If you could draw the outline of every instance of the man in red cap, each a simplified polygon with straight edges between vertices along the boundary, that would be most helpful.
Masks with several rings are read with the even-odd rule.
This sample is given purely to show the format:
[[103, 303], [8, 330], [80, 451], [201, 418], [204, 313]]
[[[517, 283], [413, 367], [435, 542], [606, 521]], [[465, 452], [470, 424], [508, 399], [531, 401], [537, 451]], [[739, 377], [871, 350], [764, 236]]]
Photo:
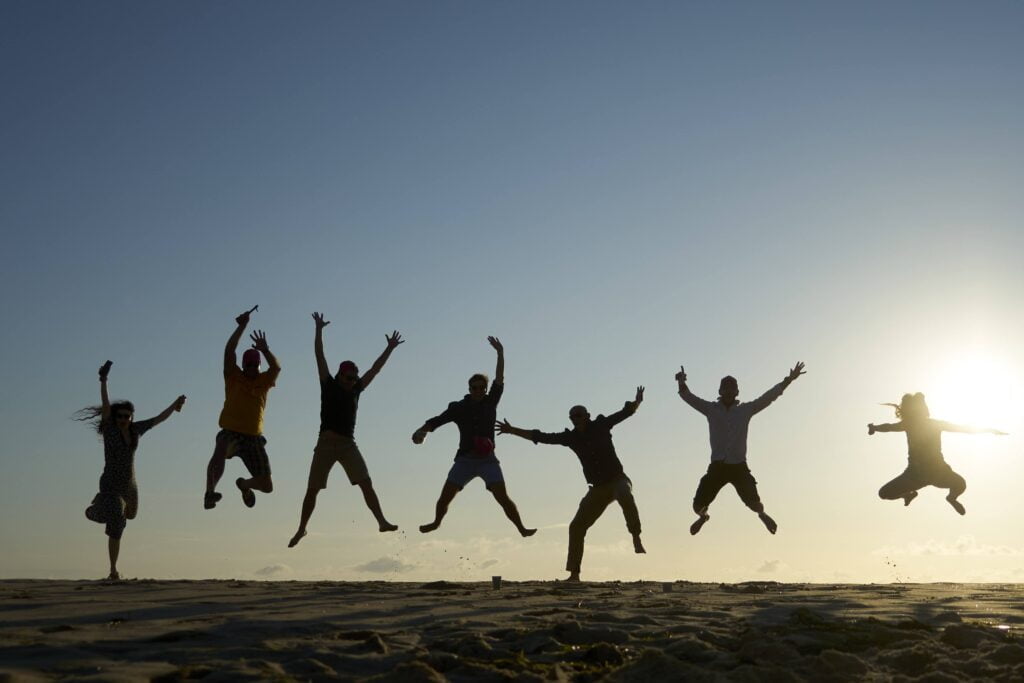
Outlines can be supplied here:
[[307, 524], [315, 507], [318, 493], [326, 487], [330, 471], [336, 462], [341, 464], [351, 484], [360, 487], [366, 504], [376, 519], [381, 532], [397, 530], [397, 526], [389, 522], [383, 514], [366, 465], [354, 439], [354, 430], [359, 398], [384, 366], [394, 349], [403, 342], [398, 331], [386, 336], [386, 348], [366, 373], [360, 377], [355, 363], [350, 360], [341, 362], [336, 375], [332, 377], [323, 350], [322, 329], [329, 324], [320, 313], [313, 312], [316, 327], [314, 348], [321, 388], [321, 426], [310, 469], [306, 493], [302, 505], [299, 528], [287, 546], [294, 547], [306, 534]]
[[[269, 494], [273, 488], [269, 459], [265, 449], [266, 439], [262, 436], [263, 416], [268, 392], [275, 384], [281, 369], [277, 360], [268, 347], [265, 333], [258, 329], [249, 336], [254, 345], [243, 353], [241, 370], [236, 363], [236, 347], [255, 307], [236, 318], [237, 327], [226, 344], [224, 355], [225, 400], [219, 420], [221, 431], [217, 434], [215, 450], [208, 465], [204, 509], [212, 509], [223, 496], [214, 489], [225, 471], [225, 460], [236, 456], [240, 457], [251, 475], [250, 479], [238, 478], [235, 483], [247, 508], [255, 505], [254, 489]], [[269, 367], [266, 372], [260, 372], [261, 354], [266, 358]]]

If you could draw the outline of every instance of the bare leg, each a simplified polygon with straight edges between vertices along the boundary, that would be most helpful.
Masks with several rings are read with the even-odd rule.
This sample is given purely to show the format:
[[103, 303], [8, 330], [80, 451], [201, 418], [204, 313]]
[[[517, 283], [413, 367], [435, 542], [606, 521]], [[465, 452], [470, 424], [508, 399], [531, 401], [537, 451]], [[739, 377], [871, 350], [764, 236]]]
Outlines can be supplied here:
[[441, 523], [448, 510], [449, 505], [459, 491], [458, 487], [446, 481], [443, 487], [435, 506], [435, 517], [434, 521], [428, 524], [420, 525], [419, 530], [423, 533], [428, 533], [437, 529]]
[[521, 536], [526, 537], [534, 535], [537, 531], [535, 528], [531, 529], [524, 526], [515, 503], [508, 497], [505, 484], [495, 484], [490, 487], [491, 493], [502, 508], [509, 520], [515, 525]]
[[696, 535], [710, 518], [709, 514], [707, 512], [708, 506], [704, 506], [698, 507], [695, 503], [694, 508], [695, 513], [698, 515], [698, 519], [690, 525], [690, 531], [691, 535]]
[[387, 521], [381, 509], [379, 500], [372, 485], [372, 481], [369, 479], [358, 484], [362, 492], [366, 504], [368, 508], [374, 516], [378, 523], [380, 532], [386, 532], [398, 530], [398, 526]]
[[204, 498], [204, 509], [211, 509], [215, 507], [217, 503], [222, 498], [221, 494], [215, 491], [216, 485], [223, 476], [225, 469], [224, 447], [218, 443], [215, 448], [207, 467], [207, 475], [206, 490]]
[[117, 570], [116, 564], [119, 556], [120, 542], [119, 538], [108, 537], [108, 552], [110, 564], [110, 572], [107, 578], [111, 580], [119, 580], [120, 576]]
[[949, 489], [949, 492], [946, 498], [947, 502], [961, 515], [966, 515], [966, 510], [962, 504], [957, 499], [966, 491], [966, 481], [959, 475], [953, 472], [953, 480]]
[[308, 488], [303, 500], [300, 516], [300, 522], [299, 527], [296, 533], [288, 543], [289, 548], [294, 547], [307, 533], [306, 529], [308, 522], [315, 507], [317, 497], [320, 489], [312, 488]]

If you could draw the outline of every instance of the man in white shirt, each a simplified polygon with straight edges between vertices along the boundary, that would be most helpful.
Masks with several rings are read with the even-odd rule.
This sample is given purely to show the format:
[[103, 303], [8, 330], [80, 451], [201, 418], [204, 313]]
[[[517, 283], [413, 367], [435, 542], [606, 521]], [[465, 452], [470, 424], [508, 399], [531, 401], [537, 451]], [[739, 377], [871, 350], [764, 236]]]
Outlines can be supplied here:
[[686, 385], [687, 377], [683, 366], [676, 375], [680, 398], [708, 419], [711, 448], [711, 462], [706, 473], [700, 480], [693, 502], [693, 508], [699, 518], [690, 526], [690, 534], [696, 534], [709, 519], [707, 509], [725, 484], [732, 484], [743, 502], [758, 515], [770, 533], [776, 533], [777, 524], [766, 512], [757, 492], [756, 482], [746, 463], [746, 443], [750, 419], [777, 399], [792, 382], [804, 373], [804, 363], [798, 362], [785, 379], [751, 402], [741, 402], [736, 399], [739, 392], [737, 380], [729, 375], [721, 379], [718, 401], [710, 402], [695, 396]]

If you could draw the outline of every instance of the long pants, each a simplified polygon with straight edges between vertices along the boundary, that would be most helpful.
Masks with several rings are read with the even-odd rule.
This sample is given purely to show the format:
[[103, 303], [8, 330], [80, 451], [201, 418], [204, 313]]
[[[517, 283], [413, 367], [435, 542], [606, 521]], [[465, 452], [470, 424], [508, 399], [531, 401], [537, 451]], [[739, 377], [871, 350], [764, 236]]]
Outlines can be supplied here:
[[614, 481], [591, 487], [580, 503], [576, 514], [569, 526], [569, 544], [566, 570], [579, 573], [584, 549], [584, 541], [587, 531], [598, 519], [612, 501], [617, 501], [622, 509], [628, 530], [632, 535], [641, 534], [641, 525], [638, 512], [632, 492], [632, 485], [628, 477], [622, 476]]

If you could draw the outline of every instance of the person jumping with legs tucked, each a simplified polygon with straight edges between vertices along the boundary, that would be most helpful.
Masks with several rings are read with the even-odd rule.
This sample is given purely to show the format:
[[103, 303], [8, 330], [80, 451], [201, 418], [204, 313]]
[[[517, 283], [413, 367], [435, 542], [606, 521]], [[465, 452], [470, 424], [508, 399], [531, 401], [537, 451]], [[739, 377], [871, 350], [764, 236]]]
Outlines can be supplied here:
[[751, 418], [776, 400], [792, 382], [804, 373], [804, 363], [798, 362], [785, 379], [751, 402], [738, 402], [739, 387], [735, 378], [727, 376], [721, 380], [718, 401], [711, 402], [697, 397], [691, 393], [686, 383], [687, 377], [683, 366], [676, 376], [680, 398], [708, 419], [711, 447], [711, 461], [706, 473], [700, 480], [693, 502], [693, 509], [699, 517], [690, 527], [690, 534], [697, 534], [709, 519], [708, 508], [724, 485], [732, 484], [745, 505], [757, 514], [770, 533], [776, 534], [777, 524], [765, 511], [757, 490], [756, 482], [746, 463], [747, 432]]
[[78, 420], [91, 423], [103, 439], [105, 464], [99, 483], [99, 491], [85, 511], [86, 518], [93, 522], [105, 524], [110, 568], [107, 580], [121, 579], [117, 567], [121, 539], [127, 521], [136, 518], [139, 499], [134, 467], [134, 459], [140, 438], [152, 428], [164, 421], [174, 412], [180, 411], [187, 398], [181, 395], [168, 407], [154, 418], [137, 422], [133, 421], [134, 405], [129, 401], [109, 402], [107, 390], [107, 378], [112, 363], [108, 360], [100, 369], [101, 405], [84, 408], [76, 414]]
[[[215, 449], [208, 465], [204, 509], [212, 509], [223, 496], [214, 489], [225, 471], [225, 461], [236, 456], [240, 457], [251, 475], [250, 479], [238, 478], [235, 483], [247, 508], [255, 505], [255, 490], [269, 494], [273, 489], [269, 459], [265, 448], [266, 440], [262, 433], [264, 411], [269, 390], [276, 384], [281, 368], [268, 346], [265, 334], [260, 329], [251, 334], [252, 347], [243, 353], [241, 370], [236, 363], [236, 349], [254, 308], [236, 317], [237, 327], [225, 346], [223, 371], [225, 384], [225, 400], [219, 420], [221, 431], [217, 434]], [[269, 370], [260, 372], [261, 354], [267, 359]]]
[[421, 444], [428, 433], [449, 422], [454, 422], [459, 429], [460, 439], [454, 462], [435, 506], [435, 517], [433, 522], [419, 526], [421, 532], [426, 533], [436, 530], [440, 525], [454, 496], [472, 479], [479, 477], [483, 479], [487, 488], [523, 537], [532, 536], [537, 530], [524, 527], [515, 503], [508, 496], [500, 464], [494, 453], [494, 435], [496, 419], [496, 407], [503, 393], [504, 354], [501, 342], [492, 336], [487, 339], [497, 353], [495, 378], [488, 393], [488, 377], [482, 374], [474, 374], [469, 380], [469, 393], [461, 401], [451, 402], [443, 413], [426, 421], [412, 436], [413, 443]]
[[612, 501], [617, 501], [622, 509], [636, 553], [646, 553], [641, 541], [641, 523], [632, 491], [632, 482], [626, 475], [616, 454], [611, 435], [612, 428], [635, 413], [643, 399], [644, 387], [637, 387], [635, 399], [631, 402], [626, 402], [623, 408], [609, 416], [600, 415], [592, 420], [586, 408], [581, 405], [573, 406], [568, 413], [574, 429], [556, 433], [548, 433], [514, 427], [506, 420], [496, 424], [499, 434], [511, 434], [539, 443], [568, 446], [580, 460], [589, 489], [579, 504], [578, 510], [569, 527], [569, 545], [566, 569], [570, 574], [567, 581], [579, 582], [586, 533]]
[[928, 485], [949, 490], [945, 500], [962, 516], [967, 512], [958, 499], [966, 489], [966, 481], [945, 462], [941, 449], [941, 432], [1007, 434], [993, 428], [975, 428], [932, 419], [923, 393], [904, 394], [899, 405], [892, 404], [900, 421], [896, 423], [868, 425], [868, 435], [878, 432], [905, 432], [908, 444], [908, 465], [903, 473], [881, 487], [877, 495], [884, 500], [902, 499], [906, 507], [918, 496], [918, 490]]
[[329, 473], [335, 463], [341, 464], [351, 484], [360, 488], [367, 506], [375, 518], [382, 533], [399, 529], [385, 518], [364, 460], [354, 439], [354, 429], [360, 396], [384, 366], [394, 349], [403, 342], [397, 330], [386, 336], [386, 348], [366, 373], [360, 377], [355, 363], [350, 360], [342, 361], [334, 378], [330, 373], [323, 349], [322, 330], [331, 322], [325, 321], [322, 314], [313, 312], [316, 327], [314, 348], [321, 389], [321, 422], [320, 433], [314, 452], [309, 475], [307, 489], [302, 505], [299, 528], [287, 545], [292, 548], [307, 534], [306, 527], [315, 507], [318, 493], [326, 487]]

